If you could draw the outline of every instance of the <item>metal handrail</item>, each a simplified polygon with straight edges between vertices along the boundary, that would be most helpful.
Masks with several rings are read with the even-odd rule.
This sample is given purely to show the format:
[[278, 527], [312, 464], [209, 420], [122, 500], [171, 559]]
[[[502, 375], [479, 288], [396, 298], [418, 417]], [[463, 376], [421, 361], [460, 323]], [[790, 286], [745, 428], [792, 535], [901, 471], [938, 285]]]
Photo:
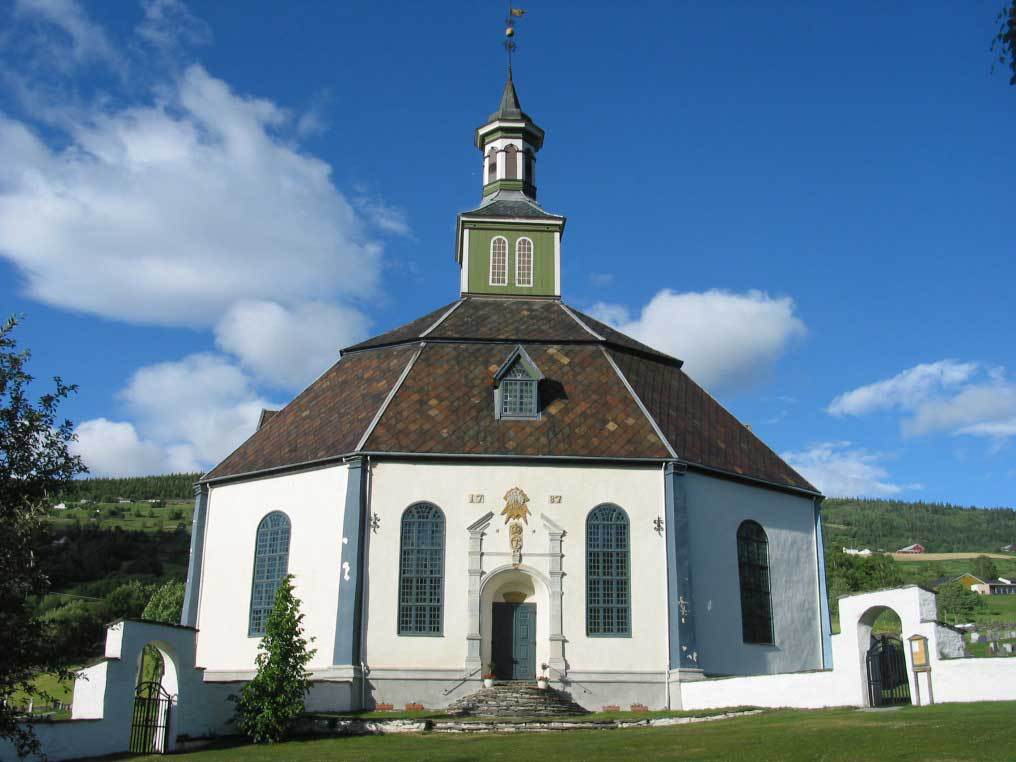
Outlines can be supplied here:
[[463, 675], [461, 679], [449, 688], [443, 691], [443, 695], [448, 695], [455, 690], [468, 681], [475, 675], [482, 670], [479, 668]]

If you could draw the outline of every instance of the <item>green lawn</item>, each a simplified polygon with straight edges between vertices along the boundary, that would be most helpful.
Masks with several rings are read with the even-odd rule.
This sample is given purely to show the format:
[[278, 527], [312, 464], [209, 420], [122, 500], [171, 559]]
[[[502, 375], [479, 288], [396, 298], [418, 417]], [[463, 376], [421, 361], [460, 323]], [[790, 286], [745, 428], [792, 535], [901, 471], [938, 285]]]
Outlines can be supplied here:
[[[174, 756], [174, 760], [197, 762], [240, 760], [247, 762], [323, 762], [327, 760], [411, 760], [446, 761], [485, 760], [511, 762], [522, 760], [623, 760], [635, 758], [669, 760], [727, 760], [733, 762], [800, 761], [851, 762], [862, 760], [948, 760], [952, 762], [1012, 761], [1016, 755], [1016, 702], [996, 702], [868, 712], [847, 709], [811, 711], [788, 710], [741, 718], [666, 728], [525, 733], [505, 735], [403, 735], [294, 741], [274, 746], [233, 746]], [[158, 757], [142, 758], [154, 762]]]
[[143, 502], [122, 504], [102, 503], [94, 503], [83, 506], [70, 506], [62, 511], [50, 510], [48, 520], [54, 527], [59, 528], [79, 523], [96, 525], [107, 529], [118, 528], [128, 531], [174, 531], [179, 523], [183, 523], [189, 532], [193, 511], [193, 502], [179, 501], [168, 501], [163, 507]]

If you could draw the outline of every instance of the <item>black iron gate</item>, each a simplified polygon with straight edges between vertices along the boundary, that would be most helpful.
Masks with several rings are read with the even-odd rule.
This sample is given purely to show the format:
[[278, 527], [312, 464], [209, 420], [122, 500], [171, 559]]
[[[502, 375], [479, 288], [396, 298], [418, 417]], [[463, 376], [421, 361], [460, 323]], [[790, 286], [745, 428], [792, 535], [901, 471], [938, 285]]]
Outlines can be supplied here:
[[890, 635], [872, 636], [872, 644], [867, 653], [866, 659], [869, 699], [869, 706], [876, 707], [911, 704], [908, 676], [903, 646], [899, 638]]
[[171, 702], [171, 698], [167, 691], [157, 682], [143, 682], [138, 685], [135, 692], [129, 749], [133, 753], [151, 754], [155, 753], [164, 754], [167, 749]]

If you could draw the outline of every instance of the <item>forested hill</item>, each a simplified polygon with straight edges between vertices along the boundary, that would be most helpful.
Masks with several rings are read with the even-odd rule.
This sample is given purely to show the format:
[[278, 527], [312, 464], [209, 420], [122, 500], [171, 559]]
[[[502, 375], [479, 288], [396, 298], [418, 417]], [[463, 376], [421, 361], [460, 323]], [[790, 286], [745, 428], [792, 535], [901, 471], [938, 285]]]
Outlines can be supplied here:
[[121, 498], [137, 501], [156, 499], [173, 500], [194, 498], [194, 484], [202, 474], [196, 473], [176, 473], [175, 474], [122, 478], [88, 478], [73, 481], [57, 496], [58, 500], [70, 503], [86, 500], [99, 503], [112, 503]]
[[937, 503], [913, 502], [879, 499], [831, 499], [824, 500], [822, 512], [826, 547], [830, 549], [843, 547], [866, 548], [891, 552], [914, 543], [920, 543], [930, 552], [988, 551], [995, 552], [1005, 545], [1016, 542], [1016, 512], [1011, 508], [984, 509]]

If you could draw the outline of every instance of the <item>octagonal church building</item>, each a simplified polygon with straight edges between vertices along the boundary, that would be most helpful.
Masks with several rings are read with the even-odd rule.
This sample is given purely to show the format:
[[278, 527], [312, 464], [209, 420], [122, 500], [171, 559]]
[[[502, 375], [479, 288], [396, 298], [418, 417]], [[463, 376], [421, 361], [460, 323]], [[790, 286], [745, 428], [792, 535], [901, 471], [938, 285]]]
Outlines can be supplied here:
[[709, 676], [787, 673], [831, 666], [819, 510], [822, 495], [686, 374], [680, 360], [647, 346], [572, 308], [561, 299], [565, 219], [538, 204], [535, 169], [545, 132], [522, 110], [510, 75], [496, 111], [474, 132], [483, 167], [482, 201], [456, 218], [455, 256], [460, 274], [458, 298], [401, 327], [342, 350], [337, 362], [282, 410], [263, 412], [257, 431], [199, 481], [182, 624], [197, 628], [196, 662], [206, 683], [248, 681], [278, 582], [291, 573], [314, 648], [309, 709], [343, 710], [412, 703], [438, 709], [477, 692], [486, 673], [504, 681], [534, 681], [544, 675], [553, 688], [589, 710], [609, 705], [680, 708], [682, 683]]

